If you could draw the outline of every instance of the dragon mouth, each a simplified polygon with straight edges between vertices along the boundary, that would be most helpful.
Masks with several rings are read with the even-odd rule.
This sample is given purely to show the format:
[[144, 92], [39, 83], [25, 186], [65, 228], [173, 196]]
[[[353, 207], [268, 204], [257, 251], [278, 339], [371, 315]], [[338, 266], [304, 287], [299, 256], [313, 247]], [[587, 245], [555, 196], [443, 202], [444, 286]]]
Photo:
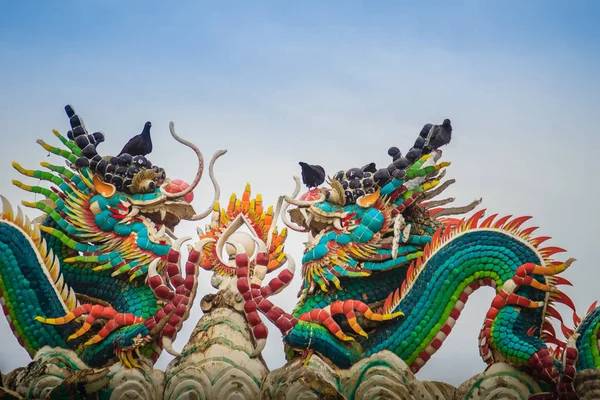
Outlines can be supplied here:
[[342, 221], [345, 216], [345, 213], [327, 213], [314, 206], [310, 206], [309, 208], [303, 208], [299, 207], [289, 211], [291, 222], [292, 222], [306, 229], [309, 235], [309, 243], [314, 243], [317, 236], [330, 231], [333, 230], [343, 231], [344, 229]]
[[142, 217], [150, 221], [160, 229], [164, 226], [167, 229], [172, 232], [182, 219], [188, 218], [196, 214], [193, 208], [189, 203], [180, 201], [167, 201], [162, 203], [154, 205], [134, 205], [132, 213], [135, 216]]

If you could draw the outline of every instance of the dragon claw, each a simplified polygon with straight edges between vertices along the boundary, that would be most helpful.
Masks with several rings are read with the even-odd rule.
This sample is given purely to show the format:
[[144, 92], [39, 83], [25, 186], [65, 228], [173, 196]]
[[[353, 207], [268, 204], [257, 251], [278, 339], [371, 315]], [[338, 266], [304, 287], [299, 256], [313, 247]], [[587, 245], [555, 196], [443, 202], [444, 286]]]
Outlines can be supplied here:
[[298, 320], [320, 324], [339, 339], [343, 341], [355, 341], [353, 337], [345, 334], [332, 317], [336, 315], [343, 315], [347, 318], [350, 328], [356, 333], [368, 339], [368, 335], [359, 324], [356, 318], [355, 310], [362, 313], [365, 318], [372, 321], [387, 321], [405, 315], [400, 311], [393, 313], [380, 314], [372, 311], [369, 306], [362, 302], [357, 300], [334, 301], [330, 306], [322, 309], [314, 309], [307, 313], [301, 315]]
[[82, 326], [78, 331], [71, 335], [67, 338], [67, 341], [70, 341], [79, 337], [88, 332], [91, 327], [91, 324], [86, 322], [82, 325]]
[[114, 308], [98, 305], [84, 304], [74, 309], [63, 317], [55, 318], [46, 318], [39, 316], [35, 317], [35, 320], [45, 324], [54, 325], [63, 325], [69, 323], [81, 315], [88, 314], [81, 328], [67, 338], [68, 341], [81, 337], [91, 329], [92, 323], [99, 318], [109, 319], [108, 323], [94, 336], [83, 344], [86, 346], [100, 342], [116, 329], [122, 326], [128, 326], [144, 322], [144, 319], [131, 314], [118, 313]]
[[[133, 354], [131, 349], [126, 350], [119, 350], [116, 354], [120, 362], [126, 367], [130, 369], [136, 368], [139, 369], [143, 369], [137, 361], [135, 356]], [[139, 350], [136, 346], [135, 351], [139, 358]]]
[[303, 367], [306, 367], [309, 363], [311, 358], [314, 353], [314, 350], [310, 349], [305, 349], [307, 350], [303, 350], [302, 353], [301, 358]]

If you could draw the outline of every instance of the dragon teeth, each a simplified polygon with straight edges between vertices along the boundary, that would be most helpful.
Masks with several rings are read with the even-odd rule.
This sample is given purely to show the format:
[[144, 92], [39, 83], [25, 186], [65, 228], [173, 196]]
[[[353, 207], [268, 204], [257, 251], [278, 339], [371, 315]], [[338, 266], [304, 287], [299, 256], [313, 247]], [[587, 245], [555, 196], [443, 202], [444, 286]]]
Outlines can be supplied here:
[[333, 221], [333, 225], [336, 229], [341, 230], [343, 230], [343, 228], [341, 224], [341, 220], [337, 218]]

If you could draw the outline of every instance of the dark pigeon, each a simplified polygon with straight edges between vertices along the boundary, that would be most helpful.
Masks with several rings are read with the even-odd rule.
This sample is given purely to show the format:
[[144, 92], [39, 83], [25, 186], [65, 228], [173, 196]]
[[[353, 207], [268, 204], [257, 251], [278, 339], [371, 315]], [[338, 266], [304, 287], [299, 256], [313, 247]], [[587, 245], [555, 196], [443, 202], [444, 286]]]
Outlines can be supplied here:
[[146, 122], [143, 129], [142, 133], [131, 138], [118, 155], [117, 158], [123, 154], [128, 154], [132, 156], [145, 156], [152, 152], [152, 143], [150, 135], [151, 122]]
[[435, 150], [441, 147], [450, 143], [452, 135], [452, 128], [451, 123], [449, 119], [445, 119], [441, 125], [432, 125], [429, 130], [423, 147], [428, 149]]
[[302, 176], [303, 182], [309, 189], [317, 187], [324, 183], [326, 175], [324, 168], [318, 165], [310, 165], [303, 162], [298, 162], [302, 169]]

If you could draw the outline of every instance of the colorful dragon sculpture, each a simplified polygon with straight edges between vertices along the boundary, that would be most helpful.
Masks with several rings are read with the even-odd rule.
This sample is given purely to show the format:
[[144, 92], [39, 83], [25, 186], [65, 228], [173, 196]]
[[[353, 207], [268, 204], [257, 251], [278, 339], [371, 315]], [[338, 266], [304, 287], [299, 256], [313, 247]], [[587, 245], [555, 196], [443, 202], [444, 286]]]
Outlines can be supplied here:
[[[442, 345], [461, 313], [470, 294], [480, 287], [491, 286], [496, 293], [479, 334], [480, 354], [486, 363], [505, 362], [528, 371], [557, 398], [576, 398], [572, 385], [576, 370], [599, 367], [598, 334], [600, 310], [593, 305], [583, 321], [577, 316], [573, 303], [557, 286], [571, 284], [559, 275], [575, 260], [557, 261], [551, 257], [564, 249], [541, 245], [550, 238], [533, 236], [536, 227], [522, 228], [530, 217], [492, 216], [484, 218], [484, 210], [477, 211], [470, 218], [458, 219], [451, 216], [470, 212], [480, 204], [480, 200], [464, 207], [444, 208], [455, 199], [434, 199], [455, 180], [442, 181], [448, 162], [439, 162], [441, 151], [417, 155], [415, 162], [408, 161], [393, 147], [389, 153], [394, 156], [394, 163], [378, 171], [374, 164], [339, 172], [329, 181], [330, 187], [311, 190], [299, 199], [300, 181], [292, 197], [286, 196], [280, 217], [289, 228], [308, 234], [309, 238], [302, 261], [303, 284], [298, 305], [292, 315], [273, 305], [267, 298], [291, 281], [293, 265], [263, 287], [264, 272], [273, 260], [268, 253], [274, 246], [262, 246], [251, 263], [245, 249], [239, 246], [237, 260], [237, 286], [244, 299], [248, 319], [258, 340], [266, 337], [266, 328], [256, 312], [261, 312], [281, 330], [290, 355], [299, 354], [305, 357], [316, 351], [343, 369], [381, 350], [390, 350], [405, 360], [414, 372], [418, 371]], [[561, 303], [573, 309], [576, 331], [566, 326], [554, 303]], [[228, 211], [216, 211], [212, 223], [234, 216], [231, 211], [240, 207], [233, 198]], [[551, 318], [557, 320], [568, 342], [558, 339]], [[289, 205], [297, 206], [289, 212], [290, 220], [285, 214]], [[257, 273], [262, 264], [263, 272]]]
[[[209, 214], [213, 207], [198, 215], [189, 204], [193, 198], [192, 191], [200, 181], [204, 169], [203, 156], [197, 147], [177, 136], [171, 123], [171, 134], [178, 141], [194, 150], [199, 162], [197, 173], [191, 185], [167, 178], [163, 169], [153, 165], [143, 156], [100, 157], [96, 148], [104, 139], [103, 132], [88, 133], [80, 117], [67, 105], [66, 110], [72, 127], [66, 138], [53, 131], [65, 148], [61, 149], [38, 140], [43, 149], [66, 159], [67, 167], [41, 162], [48, 171], [28, 170], [15, 163], [14, 167], [22, 174], [51, 184], [50, 188], [13, 181], [16, 186], [45, 198], [22, 204], [42, 211], [44, 215], [32, 223], [19, 209], [16, 213], [6, 199], [2, 196], [3, 210], [0, 220], [0, 301], [11, 328], [21, 344], [32, 356], [43, 346], [73, 349], [88, 366], [101, 367], [119, 359], [128, 367], [137, 366], [140, 356], [155, 362], [164, 348], [174, 354], [172, 343], [183, 322], [188, 316], [196, 291], [200, 250], [207, 241], [199, 243], [190, 251], [184, 274], [180, 265], [180, 246], [187, 238], [176, 239], [172, 231], [180, 220], [198, 220]], [[225, 152], [220, 150], [213, 157], [209, 168], [216, 192], [218, 188], [212, 172], [213, 162]]]
[[[215, 153], [208, 169], [215, 191], [214, 205], [198, 215], [190, 204], [205, 167], [200, 149], [177, 136], [171, 123], [171, 136], [196, 152], [199, 168], [191, 185], [167, 178], [164, 171], [142, 156], [101, 157], [96, 148], [105, 138], [101, 132], [89, 134], [79, 116], [67, 105], [71, 128], [66, 138], [54, 131], [66, 150], [38, 141], [45, 149], [66, 159], [66, 167], [42, 162], [47, 171], [28, 170], [13, 162], [21, 174], [51, 183], [49, 188], [14, 181], [15, 186], [46, 198], [22, 204], [44, 212], [33, 224], [2, 197], [3, 211], [0, 220], [0, 303], [18, 340], [32, 356], [43, 346], [73, 349], [87, 365], [98, 368], [119, 360], [127, 367], [136, 367], [141, 359], [155, 363], [163, 348], [178, 356], [171, 343], [187, 317], [196, 293], [199, 267], [214, 272], [212, 284], [221, 289], [236, 289], [243, 299], [245, 315], [256, 342], [255, 356], [263, 350], [268, 332], [261, 313], [281, 331], [289, 357], [309, 357], [314, 351], [341, 368], [347, 368], [364, 358], [384, 350], [393, 351], [417, 373], [448, 337], [472, 292], [483, 286], [493, 287], [495, 294], [479, 334], [479, 352], [486, 363], [504, 362], [531, 373], [554, 398], [576, 398], [572, 382], [578, 370], [600, 368], [599, 346], [600, 308], [593, 304], [583, 318], [578, 316], [571, 300], [557, 287], [571, 284], [559, 275], [575, 261], [552, 259], [564, 249], [543, 245], [550, 237], [533, 235], [538, 227], [523, 227], [530, 217], [484, 216], [485, 210], [476, 211], [468, 218], [453, 217], [476, 210], [480, 200], [463, 207], [448, 207], [453, 198], [436, 199], [454, 180], [443, 180], [448, 162], [440, 162], [442, 151], [414, 147], [403, 157], [396, 147], [388, 151], [394, 162], [378, 170], [374, 163], [336, 173], [326, 187], [315, 188], [300, 196], [300, 180], [292, 196], [281, 196], [275, 208], [264, 209], [261, 197], [252, 198], [248, 184], [241, 198], [232, 195], [226, 208], [219, 207], [220, 190], [212, 171], [214, 163], [225, 151]], [[302, 262], [302, 284], [296, 309], [290, 315], [268, 299], [290, 285], [296, 268], [292, 258], [283, 251], [288, 229], [276, 229], [279, 216], [289, 229], [309, 234]], [[182, 220], [198, 221], [212, 213], [212, 218], [189, 253], [185, 268], [180, 267], [180, 247], [188, 238], [177, 239], [172, 230]], [[572, 308], [575, 328], [569, 328], [554, 303]], [[554, 326], [559, 326], [566, 340], [559, 339]]]

